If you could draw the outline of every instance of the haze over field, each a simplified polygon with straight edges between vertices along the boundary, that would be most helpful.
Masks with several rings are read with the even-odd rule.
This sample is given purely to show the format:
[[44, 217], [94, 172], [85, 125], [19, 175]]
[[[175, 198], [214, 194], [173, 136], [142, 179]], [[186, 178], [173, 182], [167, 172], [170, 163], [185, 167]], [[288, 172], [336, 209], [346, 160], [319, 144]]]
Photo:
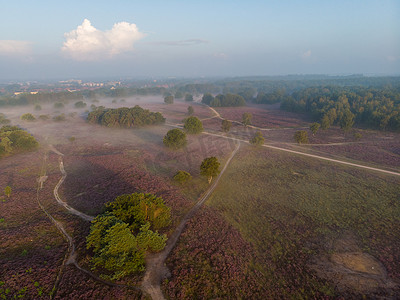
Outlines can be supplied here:
[[114, 77], [183, 76], [189, 77], [210, 76], [237, 76], [291, 74], [347, 74], [351, 73], [378, 74], [398, 74], [400, 69], [400, 3], [394, 0], [374, 1], [336, 1], [332, 2], [304, 1], [285, 3], [278, 1], [116, 1], [73, 1], [68, 2], [38, 1], [7, 1], [3, 3], [0, 15], [0, 79], [41, 79], [75, 77]]

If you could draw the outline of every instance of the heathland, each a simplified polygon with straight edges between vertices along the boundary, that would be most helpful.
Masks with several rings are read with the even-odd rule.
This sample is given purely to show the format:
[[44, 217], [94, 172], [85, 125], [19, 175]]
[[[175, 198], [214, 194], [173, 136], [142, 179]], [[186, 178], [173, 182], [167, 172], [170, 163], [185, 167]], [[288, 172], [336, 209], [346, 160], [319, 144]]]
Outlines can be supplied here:
[[[379, 79], [339, 79], [325, 82], [337, 86], [323, 89], [321, 83], [315, 80], [303, 81], [299, 88], [290, 80], [263, 81], [259, 80], [225, 81], [203, 84], [185, 84], [168, 89], [145, 90], [129, 89], [60, 95], [26, 95], [12, 103], [13, 97], [2, 97], [1, 119], [4, 125], [10, 125], [29, 141], [36, 140], [40, 145], [8, 152], [0, 161], [0, 297], [79, 299], [164, 297], [169, 299], [206, 298], [270, 298], [395, 298], [400, 296], [400, 201], [400, 133], [396, 130], [399, 104], [397, 80], [385, 88]], [[96, 254], [86, 244], [92, 221], [97, 215], [105, 213], [105, 205], [122, 194], [152, 194], [161, 199], [170, 212], [170, 221], [160, 228], [147, 227], [146, 232], [159, 245], [158, 237], [147, 229], [167, 237], [165, 250], [149, 251], [143, 239], [137, 241], [129, 235], [127, 225], [120, 225], [131, 241], [130, 247], [140, 247], [141, 258], [146, 259], [147, 273], [140, 268], [124, 275], [114, 268], [109, 272], [106, 266], [94, 268], [93, 258]], [[183, 132], [185, 122], [191, 115], [201, 120], [203, 131], [197, 134], [185, 133], [186, 143], [177, 149], [165, 147], [163, 140], [169, 130], [177, 128]], [[153, 222], [161, 212], [149, 202], [130, 208], [129, 216], [141, 217], [140, 226]], [[203, 176], [200, 167], [205, 158], [215, 157], [220, 164], [220, 176]], [[112, 248], [105, 235], [98, 245], [106, 245], [114, 258], [122, 253]], [[305, 131], [308, 143], [298, 143], [294, 138], [298, 131]], [[191, 174], [181, 181], [174, 179], [179, 170]], [[310, 124], [319, 122], [322, 129], [310, 130]], [[173, 104], [163, 103], [166, 96], [174, 96]], [[250, 144], [256, 133], [262, 142]], [[130, 230], [139, 237], [138, 227]], [[376, 118], [369, 123], [369, 113]], [[203, 93], [207, 103], [202, 103]]]

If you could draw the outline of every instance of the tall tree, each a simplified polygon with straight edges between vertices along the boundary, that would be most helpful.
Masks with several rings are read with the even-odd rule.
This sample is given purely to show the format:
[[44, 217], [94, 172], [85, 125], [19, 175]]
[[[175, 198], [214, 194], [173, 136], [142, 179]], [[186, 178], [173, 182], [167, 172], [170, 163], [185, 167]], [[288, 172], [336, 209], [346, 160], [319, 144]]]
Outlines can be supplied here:
[[193, 107], [191, 106], [189, 106], [187, 110], [188, 110], [188, 115], [193, 115], [194, 111]]
[[340, 125], [342, 130], [346, 132], [351, 129], [354, 123], [354, 114], [348, 109], [346, 109], [343, 115], [343, 116], [340, 121]]
[[174, 97], [171, 95], [166, 96], [164, 98], [164, 102], [167, 104], [173, 104], [174, 100]]
[[297, 143], [301, 144], [304, 143], [308, 143], [308, 136], [307, 131], [297, 131], [294, 136], [294, 140], [295, 139]]
[[212, 177], [217, 175], [220, 173], [220, 169], [219, 171], [220, 164], [217, 158], [215, 157], [209, 157], [204, 159], [200, 166], [200, 174], [203, 176], [207, 176], [209, 184], [211, 183]]

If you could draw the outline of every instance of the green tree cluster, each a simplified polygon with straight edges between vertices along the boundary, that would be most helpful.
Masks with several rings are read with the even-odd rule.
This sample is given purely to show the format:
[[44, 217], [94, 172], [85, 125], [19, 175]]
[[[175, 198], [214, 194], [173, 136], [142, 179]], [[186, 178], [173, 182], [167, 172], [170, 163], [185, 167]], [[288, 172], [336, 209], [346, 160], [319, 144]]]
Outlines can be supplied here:
[[163, 144], [167, 147], [176, 150], [186, 146], [187, 142], [186, 133], [181, 130], [176, 128], [168, 131], [166, 135], [164, 136], [163, 140]]
[[158, 230], [169, 225], [171, 221], [170, 208], [165, 205], [163, 199], [150, 194], [135, 193], [128, 195], [124, 195], [117, 197], [114, 201], [107, 204], [105, 213], [99, 215], [93, 220], [87, 240], [87, 248], [92, 250], [94, 255], [91, 261], [94, 269], [100, 267], [108, 271], [109, 274], [101, 276], [113, 280], [117, 280], [127, 275], [143, 271], [145, 270], [144, 262], [145, 256], [148, 251], [153, 252], [161, 251], [165, 246], [167, 237], [158, 233]]
[[326, 129], [333, 125], [340, 125], [343, 130], [347, 131], [355, 124], [362, 124], [374, 128], [385, 130], [387, 129], [396, 131], [400, 131], [400, 95], [398, 87], [388, 87], [376, 88], [357, 86], [320, 86], [322, 87], [305, 88], [295, 92], [281, 103], [281, 108], [289, 111], [310, 113], [316, 119], [320, 120], [322, 129]]
[[90, 112], [87, 118], [89, 123], [95, 123], [100, 124], [104, 126], [111, 127], [128, 128], [140, 126], [151, 125], [163, 124], [165, 121], [165, 119], [161, 113], [157, 112], [152, 112], [146, 109], [141, 108], [141, 107], [137, 105], [132, 108], [126, 108], [126, 107], [114, 109], [107, 109], [101, 106], [96, 108], [94, 111]]
[[16, 126], [11, 126], [7, 125], [0, 128], [0, 156], [7, 155], [19, 152], [26, 151], [30, 151], [35, 149], [38, 147], [38, 143], [33, 136], [24, 130]]
[[314, 136], [316, 133], [317, 133], [320, 127], [320, 124], [317, 122], [315, 122], [310, 125], [310, 129]]
[[193, 95], [191, 94], [186, 94], [185, 97], [185, 101], [192, 102], [193, 102], [194, 98], [193, 100]]
[[236, 94], [226, 93], [228, 94], [218, 94], [218, 95], [214, 97], [210, 94], [208, 93], [203, 95], [202, 99], [202, 103], [208, 105], [212, 107], [231, 107], [244, 106], [246, 103], [245, 99], [241, 96]]
[[77, 101], [79, 102], [75, 102], [74, 106], [76, 107], [74, 108], [84, 108], [88, 105], [86, 103], [82, 101]]
[[203, 126], [201, 120], [196, 117], [192, 116], [184, 120], [184, 128], [188, 134], [198, 134], [202, 132], [203, 130]]
[[194, 108], [191, 106], [189, 106], [187, 110], [188, 110], [188, 115], [193, 115], [194, 111]]

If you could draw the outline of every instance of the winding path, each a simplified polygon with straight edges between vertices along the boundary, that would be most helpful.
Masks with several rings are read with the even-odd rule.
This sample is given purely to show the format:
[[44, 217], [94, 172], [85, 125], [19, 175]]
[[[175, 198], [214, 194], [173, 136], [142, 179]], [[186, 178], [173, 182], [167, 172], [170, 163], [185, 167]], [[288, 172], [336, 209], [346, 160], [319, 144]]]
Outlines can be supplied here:
[[170, 237], [168, 239], [167, 244], [163, 251], [151, 255], [150, 254], [146, 260], [146, 271], [142, 283], [142, 287], [143, 291], [149, 294], [153, 300], [164, 299], [160, 285], [161, 281], [166, 277], [169, 272], [165, 265], [165, 261], [171, 251], [176, 244], [187, 222], [201, 207], [215, 189], [218, 184], [221, 177], [234, 156], [238, 151], [240, 147], [240, 143], [237, 143], [235, 150], [231, 154], [220, 173], [212, 185], [186, 215]]

